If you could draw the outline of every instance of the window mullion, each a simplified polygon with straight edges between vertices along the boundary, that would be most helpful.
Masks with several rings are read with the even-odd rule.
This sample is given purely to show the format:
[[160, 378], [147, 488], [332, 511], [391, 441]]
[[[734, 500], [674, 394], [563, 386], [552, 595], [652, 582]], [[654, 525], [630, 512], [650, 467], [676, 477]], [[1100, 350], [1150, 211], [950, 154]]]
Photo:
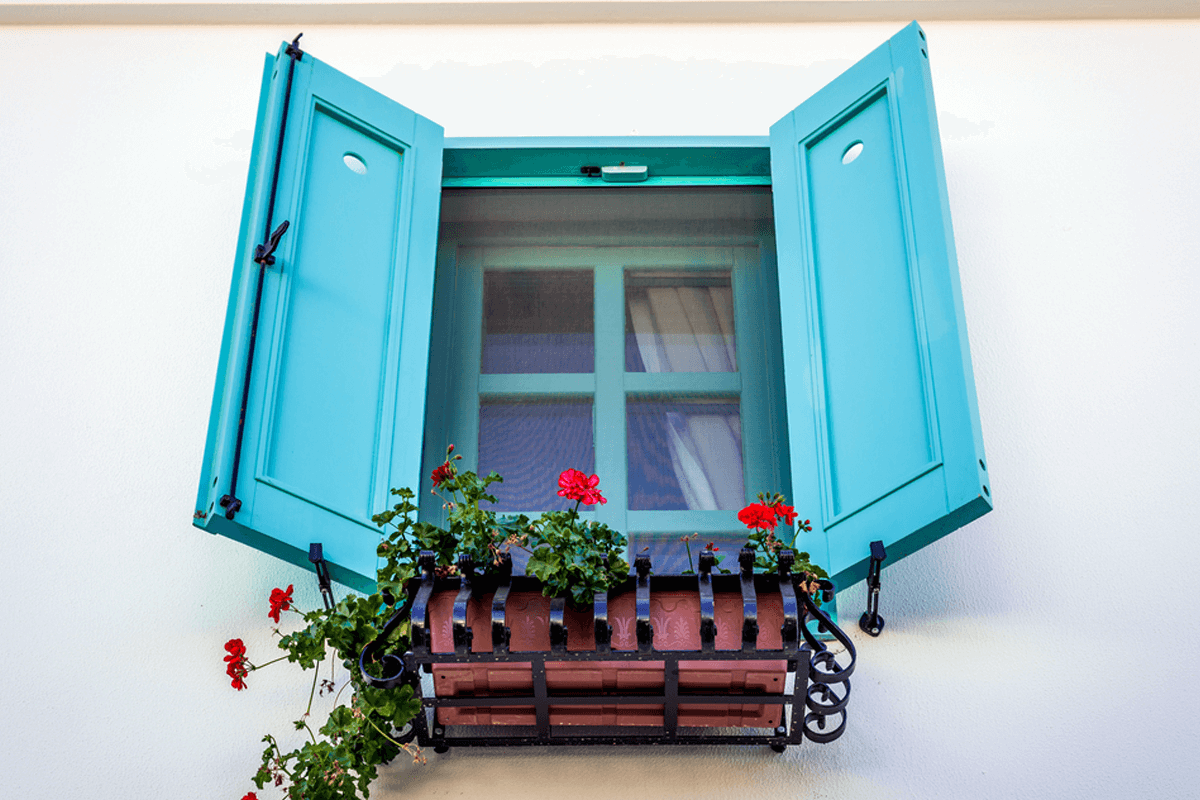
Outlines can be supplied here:
[[601, 479], [601, 488], [609, 503], [596, 507], [597, 520], [626, 533], [626, 511], [628, 504], [625, 404], [623, 380], [624, 374], [624, 291], [623, 268], [620, 264], [602, 263], [596, 265], [594, 278], [595, 328], [595, 383], [594, 418], [596, 471]]

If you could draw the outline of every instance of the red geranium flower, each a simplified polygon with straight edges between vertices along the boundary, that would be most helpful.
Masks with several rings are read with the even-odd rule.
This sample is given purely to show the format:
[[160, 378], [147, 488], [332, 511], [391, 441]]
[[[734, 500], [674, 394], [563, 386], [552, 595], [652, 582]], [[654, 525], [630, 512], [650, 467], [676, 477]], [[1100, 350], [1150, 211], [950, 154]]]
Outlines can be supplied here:
[[776, 517], [784, 522], [786, 525], [791, 526], [794, 522], [797, 515], [793, 506], [785, 505], [780, 503], [773, 506], [773, 510]]
[[253, 792], [249, 792], [240, 800], [258, 800], [257, 794]]
[[752, 503], [738, 512], [738, 519], [750, 529], [760, 528], [770, 530], [776, 528], [777, 520], [774, 510], [769, 506], [763, 503]]
[[292, 609], [292, 601], [293, 585], [289, 585], [286, 591], [276, 588], [272, 590], [269, 600], [270, 608], [268, 616], [276, 623], [280, 623], [280, 612]]
[[232, 679], [231, 686], [239, 691], [248, 687], [243, 678], [249, 673], [249, 665], [245, 655], [246, 651], [243, 641], [239, 639], [231, 639], [225, 644], [225, 648], [229, 654], [224, 659], [227, 663], [227, 675]]
[[442, 465], [438, 466], [431, 474], [431, 478], [435, 489], [445, 482], [451, 479], [455, 476], [455, 472], [449, 460]]
[[569, 468], [560, 474], [558, 495], [572, 500], [576, 500], [585, 505], [605, 504], [607, 500], [603, 498], [598, 487], [599, 477], [593, 473], [590, 477], [578, 470]]

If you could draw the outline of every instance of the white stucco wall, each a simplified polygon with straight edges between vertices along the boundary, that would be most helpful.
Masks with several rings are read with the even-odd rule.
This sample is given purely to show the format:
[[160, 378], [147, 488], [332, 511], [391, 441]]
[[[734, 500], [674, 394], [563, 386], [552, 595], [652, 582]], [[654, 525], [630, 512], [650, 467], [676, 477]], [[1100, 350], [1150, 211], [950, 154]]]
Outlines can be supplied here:
[[[884, 572], [883, 636], [855, 636], [861, 654], [846, 736], [829, 746], [805, 745], [778, 756], [763, 748], [513, 749], [456, 752], [386, 769], [374, 797], [922, 798], [1195, 797], [1194, 760], [1200, 749], [1200, 639], [1195, 622], [1200, 420], [1200, 223], [1200, 22], [926, 22], [979, 400], [996, 511]], [[262, 661], [272, 649], [265, 600], [272, 587], [294, 583], [302, 607], [320, 603], [311, 575], [190, 526], [233, 256], [263, 53], [297, 32], [289, 28], [54, 28], [0, 27], [0, 561], [5, 796], [25, 798], [239, 798], [249, 789], [267, 731], [290, 740], [290, 722], [303, 712], [308, 683], [285, 667], [250, 676], [250, 691], [234, 693], [223, 673], [223, 641], [240, 635]], [[306, 50], [445, 125], [448, 135], [764, 134], [770, 124], [900, 27], [898, 23], [764, 26], [304, 27]], [[850, 634], [866, 599], [862, 583], [839, 595]]]

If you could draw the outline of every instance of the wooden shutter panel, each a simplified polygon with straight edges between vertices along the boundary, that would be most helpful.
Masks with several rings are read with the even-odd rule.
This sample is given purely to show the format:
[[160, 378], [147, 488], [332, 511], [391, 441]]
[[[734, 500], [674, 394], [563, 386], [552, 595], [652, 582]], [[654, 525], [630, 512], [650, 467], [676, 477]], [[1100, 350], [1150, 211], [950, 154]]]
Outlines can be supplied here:
[[825, 565], [842, 588], [866, 576], [871, 540], [883, 540], [891, 563], [989, 511], [991, 504], [935, 114], [925, 33], [914, 22], [773, 126], [770, 138], [794, 503], [800, 513], [813, 516], [813, 532], [796, 543]]
[[289, 64], [286, 47], [268, 61], [207, 446], [196, 524], [304, 566], [310, 542], [321, 542], [334, 579], [361, 590], [373, 586], [379, 530], [368, 520], [389, 505], [389, 487], [419, 485], [443, 143], [443, 129], [306, 54], [295, 64], [271, 225], [290, 222], [264, 278], [236, 493], [242, 507], [228, 520], [219, 499], [229, 491], [259, 266], [253, 261], [255, 246], [263, 241]]

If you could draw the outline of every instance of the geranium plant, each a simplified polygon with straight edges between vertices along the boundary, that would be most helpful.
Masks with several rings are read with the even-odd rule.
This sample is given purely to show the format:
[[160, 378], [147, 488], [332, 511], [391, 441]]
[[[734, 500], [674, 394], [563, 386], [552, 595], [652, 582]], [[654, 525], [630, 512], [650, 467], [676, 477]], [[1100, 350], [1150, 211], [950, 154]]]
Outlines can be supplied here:
[[[422, 709], [410, 685], [384, 691], [367, 685], [358, 668], [359, 652], [379, 635], [417, 571], [418, 554], [425, 549], [435, 554], [438, 575], [454, 574], [459, 556], [468, 555], [485, 570], [499, 566], [503, 554], [516, 547], [529, 551], [527, 573], [541, 578], [547, 595], [565, 595], [575, 604], [590, 603], [595, 592], [611, 589], [626, 578], [625, 537], [607, 526], [580, 519], [579, 507], [604, 503], [597, 476], [570, 469], [559, 477], [559, 495], [576, 503], [570, 510], [546, 512], [536, 518], [498, 515], [484, 506], [497, 501], [488, 488], [503, 479], [494, 472], [481, 479], [474, 471], [460, 471], [451, 445], [444, 463], [432, 472], [433, 492], [440, 496], [448, 513], [445, 528], [415, 519], [417, 510], [412, 489], [392, 489], [399, 502], [372, 520], [386, 531], [377, 549], [381, 560], [374, 594], [348, 596], [332, 608], [301, 612], [292, 601], [293, 586], [270, 592], [267, 616], [278, 625], [287, 611], [299, 616], [306, 625], [287, 635], [275, 628], [283, 655], [259, 665], [251, 661], [242, 639], [230, 639], [225, 646], [226, 672], [234, 689], [245, 691], [249, 674], [284, 659], [314, 673], [307, 705], [293, 726], [308, 739], [289, 751], [270, 733], [262, 738], [266, 746], [254, 782], [259, 791], [271, 783], [296, 800], [344, 800], [367, 797], [378, 767], [404, 753], [421, 762], [422, 754], [399, 734]], [[315, 697], [333, 693], [333, 710], [319, 727], [311, 719]], [[339, 686], [338, 672], [331, 663], [327, 678], [320, 677], [331, 652], [347, 671]], [[401, 626], [389, 644], [400, 650], [407, 649], [407, 626]], [[256, 792], [249, 792], [242, 800], [258, 800]]]
[[[497, 501], [488, 488], [503, 479], [494, 472], [481, 479], [474, 471], [459, 471], [453, 445], [448, 447], [445, 460], [431, 475], [432, 491], [440, 497], [447, 512], [445, 528], [417, 519], [412, 489], [392, 489], [396, 504], [372, 520], [385, 531], [377, 551], [381, 559], [374, 594], [348, 596], [329, 609], [301, 611], [293, 603], [293, 586], [273, 589], [267, 601], [267, 617], [279, 626], [286, 612], [301, 617], [305, 627], [286, 634], [274, 628], [283, 655], [261, 664], [252, 662], [242, 639], [230, 639], [225, 645], [226, 673], [236, 691], [248, 689], [247, 677], [263, 667], [286, 660], [314, 673], [307, 704], [293, 727], [303, 734], [300, 745], [287, 750], [274, 735], [265, 735], [261, 765], [252, 780], [260, 791], [271, 783], [295, 800], [346, 800], [367, 797], [379, 766], [404, 753], [421, 762], [424, 757], [400, 735], [422, 708], [410, 685], [384, 690], [369, 686], [358, 667], [359, 653], [378, 637], [417, 574], [420, 551], [434, 552], [437, 575], [454, 575], [458, 558], [467, 555], [485, 572], [500, 567], [505, 554], [515, 548], [527, 551], [526, 573], [540, 579], [545, 595], [566, 597], [576, 608], [590, 606], [596, 593], [610, 590], [627, 579], [626, 537], [606, 525], [581, 519], [580, 507], [604, 504], [598, 477], [569, 468], [560, 475], [558, 495], [575, 504], [570, 509], [545, 512], [535, 518], [499, 515], [486, 506]], [[792, 527], [797, 516], [781, 495], [760, 499], [739, 512], [739, 518], [751, 531], [748, 544], [758, 550], [756, 568], [771, 569], [775, 552], [785, 545], [775, 532], [780, 522]], [[795, 574], [807, 573], [805, 590], [814, 591], [813, 579], [827, 574], [800, 552]], [[320, 726], [312, 721], [314, 698], [332, 693], [334, 706]], [[396, 627], [387, 649], [402, 652], [408, 648], [408, 622]], [[324, 679], [320, 668], [332, 653], [347, 672], [341, 680], [333, 663]], [[256, 792], [249, 792], [241, 800], [258, 800]], [[806, 519], [796, 529], [812, 530]]]
[[[751, 531], [748, 537], [748, 546], [756, 551], [755, 569], [769, 571], [774, 568], [776, 556], [779, 550], [792, 547], [799, 533], [812, 531], [810, 520], [796, 521], [798, 516], [793, 507], [785, 504], [785, 497], [778, 493], [768, 497], [762, 493], [758, 493], [758, 502], [749, 504], [738, 513], [738, 519]], [[822, 596], [816, 592], [815, 580], [829, 578], [828, 573], [821, 567], [812, 563], [810, 553], [802, 551], [796, 554], [792, 573], [799, 575], [807, 575], [800, 588], [813, 596], [813, 600], [819, 605]], [[795, 526], [795, 532], [787, 537], [790, 541], [786, 541], [775, 533], [781, 522], [786, 530]]]

